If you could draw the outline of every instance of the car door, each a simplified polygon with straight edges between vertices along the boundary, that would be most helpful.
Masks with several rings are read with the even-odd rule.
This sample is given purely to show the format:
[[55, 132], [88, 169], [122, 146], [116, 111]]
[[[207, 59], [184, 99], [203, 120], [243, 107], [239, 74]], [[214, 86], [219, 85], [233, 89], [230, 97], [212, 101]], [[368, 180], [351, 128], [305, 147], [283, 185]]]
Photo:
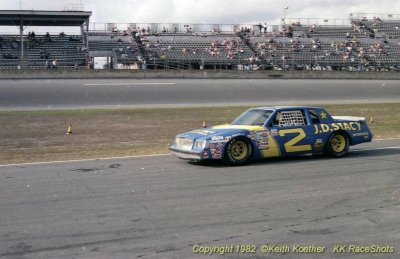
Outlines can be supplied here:
[[314, 128], [309, 121], [304, 109], [291, 109], [283, 110], [283, 109], [277, 111], [274, 115], [268, 126], [270, 130], [271, 134], [275, 139], [278, 144], [280, 150], [281, 156], [290, 155], [296, 155], [300, 154], [309, 153], [313, 151], [312, 145], [314, 142], [314, 136], [313, 132]]

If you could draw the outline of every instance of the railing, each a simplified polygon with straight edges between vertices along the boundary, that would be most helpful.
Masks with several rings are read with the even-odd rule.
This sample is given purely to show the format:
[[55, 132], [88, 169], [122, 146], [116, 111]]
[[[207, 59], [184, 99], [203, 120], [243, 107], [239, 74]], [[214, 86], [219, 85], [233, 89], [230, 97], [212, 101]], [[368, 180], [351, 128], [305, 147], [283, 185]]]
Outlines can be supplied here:
[[[89, 31], [110, 31], [116, 30], [120, 31], [131, 30], [142, 30], [143, 28], [152, 32], [174, 32], [181, 33], [190, 31], [191, 32], [228, 32], [233, 33], [238, 31], [242, 28], [246, 27], [251, 29], [258, 28], [258, 24], [209, 24], [187, 23], [89, 23]], [[272, 29], [271, 25], [267, 28]]]
[[84, 5], [80, 4], [66, 4], [68, 5], [64, 5], [64, 11], [84, 11]]
[[381, 13], [350, 13], [350, 18], [353, 19], [361, 19], [365, 17], [368, 19], [379, 18], [383, 20], [400, 20], [400, 14]]
[[350, 26], [351, 24], [351, 19], [347, 19], [327, 18], [286, 18], [284, 22], [285, 25], [293, 25], [298, 24], [308, 26], [315, 24], [316, 25], [337, 26]]

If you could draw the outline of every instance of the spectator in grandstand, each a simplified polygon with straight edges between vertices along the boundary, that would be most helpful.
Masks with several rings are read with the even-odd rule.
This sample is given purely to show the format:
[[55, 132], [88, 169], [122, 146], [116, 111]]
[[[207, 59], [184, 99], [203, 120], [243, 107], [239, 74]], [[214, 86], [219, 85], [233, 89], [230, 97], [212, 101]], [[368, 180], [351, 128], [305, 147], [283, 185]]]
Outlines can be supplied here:
[[59, 38], [64, 39], [66, 35], [64, 34], [66, 33], [62, 32], [58, 35]]
[[3, 59], [13, 59], [13, 54], [4, 53], [3, 55]]
[[76, 42], [81, 41], [79, 39], [72, 36], [71, 36], [67, 39], [71, 42]]
[[49, 53], [45, 50], [41, 50], [40, 53], [40, 58], [43, 59], [49, 59], [50, 57]]
[[52, 40], [48, 31], [45, 36], [45, 42], [51, 42]]
[[18, 47], [18, 42], [15, 40], [14, 39], [11, 43], [11, 46], [9, 46], [13, 49], [17, 49]]
[[87, 51], [87, 47], [84, 45], [82, 45], [79, 49], [79, 51], [83, 52]]
[[263, 26], [261, 22], [257, 25], [259, 29], [259, 33], [261, 34], [263, 30]]
[[55, 58], [52, 62], [52, 69], [57, 69], [57, 61]]
[[293, 36], [293, 28], [290, 26], [289, 26], [286, 31], [286, 34], [285, 34], [288, 38], [292, 38]]

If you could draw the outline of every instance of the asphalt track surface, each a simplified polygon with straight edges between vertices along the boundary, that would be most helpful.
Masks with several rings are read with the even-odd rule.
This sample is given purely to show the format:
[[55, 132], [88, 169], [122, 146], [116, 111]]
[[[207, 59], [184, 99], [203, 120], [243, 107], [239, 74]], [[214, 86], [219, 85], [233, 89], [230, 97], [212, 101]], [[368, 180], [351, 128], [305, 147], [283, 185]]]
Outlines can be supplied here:
[[[227, 167], [218, 163], [204, 164], [191, 164], [169, 155], [130, 158], [4, 166], [0, 166], [0, 257], [7, 258], [249, 258], [399, 258], [400, 244], [399, 228], [400, 224], [400, 139], [377, 141], [353, 147], [347, 157], [336, 159], [307, 156], [263, 161], [240, 167]], [[259, 251], [251, 256], [232, 254], [207, 256], [195, 255], [192, 251], [192, 245], [208, 246], [252, 244], [259, 246], [265, 244], [310, 244], [327, 246], [324, 254], [263, 254]], [[396, 251], [391, 254], [333, 254], [332, 249], [335, 244], [382, 245], [393, 245]]]
[[137, 80], [133, 79], [97, 80], [0, 80], [0, 110], [60, 109], [91, 108], [145, 107], [187, 106], [218, 105], [262, 105], [285, 104], [321, 103], [399, 102], [400, 98], [400, 81], [396, 80], [289, 80], [267, 79], [248, 80], [242, 79], [155, 79]]

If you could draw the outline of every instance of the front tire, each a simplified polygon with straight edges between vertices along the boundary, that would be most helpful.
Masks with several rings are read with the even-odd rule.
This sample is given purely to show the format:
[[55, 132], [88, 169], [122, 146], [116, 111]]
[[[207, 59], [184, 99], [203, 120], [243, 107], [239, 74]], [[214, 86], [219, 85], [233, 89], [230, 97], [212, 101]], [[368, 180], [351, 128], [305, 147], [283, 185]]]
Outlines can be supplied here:
[[336, 132], [331, 135], [327, 143], [327, 145], [325, 149], [325, 154], [326, 154], [331, 157], [341, 157], [348, 153], [349, 147], [349, 139], [346, 133], [342, 132]]
[[253, 148], [251, 143], [249, 139], [243, 137], [239, 137], [239, 138], [232, 139], [231, 141], [227, 143], [225, 148], [223, 161], [228, 164], [231, 165], [241, 165], [245, 164], [249, 161], [251, 157], [253, 152]]

